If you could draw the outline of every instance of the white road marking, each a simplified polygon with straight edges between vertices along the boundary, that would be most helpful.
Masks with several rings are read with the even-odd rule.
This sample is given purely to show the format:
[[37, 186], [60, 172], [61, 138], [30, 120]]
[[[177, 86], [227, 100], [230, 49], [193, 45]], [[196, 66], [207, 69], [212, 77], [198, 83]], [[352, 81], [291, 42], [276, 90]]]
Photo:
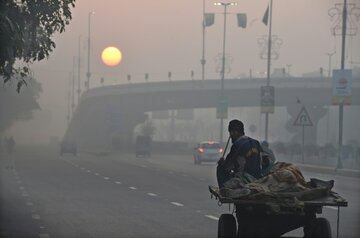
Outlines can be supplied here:
[[88, 174], [89, 173], [93, 172], [91, 170], [87, 170]]
[[114, 182], [117, 184], [123, 184], [119, 181]]
[[129, 189], [133, 190], [137, 190], [137, 188], [135, 187], [129, 187]]
[[220, 218], [210, 215], [206, 215], [204, 216], [210, 219], [218, 221], [219, 219]]
[[101, 175], [99, 173], [95, 173], [96, 177], [97, 176]]
[[40, 215], [36, 214], [32, 214], [32, 218], [36, 220], [39, 220], [40, 219]]
[[38, 227], [41, 229], [45, 229], [45, 227], [43, 226]]
[[22, 196], [26, 197], [30, 196], [25, 192], [24, 193], [23, 191]]
[[184, 205], [180, 203], [174, 202], [172, 202], [170, 203], [176, 206], [183, 207]]
[[24, 190], [25, 188], [21, 186], [22, 187], [19, 187], [20, 190]]
[[157, 194], [151, 193], [147, 193], [148, 196], [152, 196], [153, 197], [157, 196]]
[[81, 167], [81, 170], [85, 170], [85, 168]]
[[336, 210], [337, 212], [338, 208], [338, 207], [324, 206], [324, 207], [329, 209]]
[[144, 168], [148, 168], [148, 167], [144, 165], [140, 165], [140, 167]]
[[109, 180], [111, 178], [107, 177], [104, 177], [105, 180]]

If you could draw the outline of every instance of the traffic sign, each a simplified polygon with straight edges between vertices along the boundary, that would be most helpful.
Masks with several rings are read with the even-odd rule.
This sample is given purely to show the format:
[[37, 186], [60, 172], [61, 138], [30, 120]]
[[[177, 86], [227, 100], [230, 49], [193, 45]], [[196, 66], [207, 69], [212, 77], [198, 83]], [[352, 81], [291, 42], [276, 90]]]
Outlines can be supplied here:
[[226, 119], [228, 116], [228, 102], [227, 98], [222, 98], [224, 99], [219, 98], [217, 102], [216, 118], [219, 119]]
[[332, 77], [333, 85], [333, 94], [332, 101], [333, 105], [337, 105], [342, 104], [349, 105], [351, 104], [352, 88], [352, 70], [350, 69], [345, 69], [343, 70], [333, 70], [333, 79]]
[[305, 107], [303, 106], [300, 111], [293, 125], [296, 126], [313, 126], [313, 124], [309, 115]]

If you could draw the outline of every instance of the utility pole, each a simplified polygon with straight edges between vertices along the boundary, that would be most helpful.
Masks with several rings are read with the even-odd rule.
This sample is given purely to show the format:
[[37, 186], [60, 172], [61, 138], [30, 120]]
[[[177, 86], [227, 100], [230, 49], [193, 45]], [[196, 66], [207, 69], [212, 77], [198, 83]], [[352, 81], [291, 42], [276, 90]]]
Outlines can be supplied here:
[[91, 75], [90, 70], [90, 57], [91, 41], [91, 36], [90, 32], [91, 28], [91, 16], [95, 13], [92, 11], [88, 13], [88, 51], [87, 68], [87, 75], [86, 73], [87, 78], [86, 89], [89, 90], [90, 88], [90, 79]]
[[[335, 7], [329, 10], [329, 16], [335, 23], [331, 29], [333, 35], [341, 35], [341, 69], [338, 71], [341, 71], [341, 74], [345, 74], [346, 71], [350, 73], [350, 78], [351, 73], [351, 69], [345, 70], [345, 65], [346, 35], [355, 36], [357, 32], [357, 26], [353, 25], [354, 21], [359, 21], [358, 14], [359, 10], [354, 3], [347, 3], [347, 0], [344, 0], [343, 3], [339, 3], [335, 4]], [[338, 156], [337, 169], [342, 168], [342, 159], [343, 127], [343, 115], [345, 100], [344, 102], [345, 98], [340, 92], [340, 96], [338, 101], [339, 107], [339, 128], [338, 151]], [[352, 16], [355, 19], [351, 19]], [[333, 74], [334, 80], [335, 78]]]
[[80, 71], [81, 57], [81, 35], [79, 35], [78, 42], [78, 66], [77, 64], [78, 68], [78, 87], [77, 91], [78, 97], [78, 106], [79, 104], [81, 92], [81, 75]]
[[[269, 31], [268, 44], [268, 48], [267, 67], [267, 75], [266, 86], [268, 87], [270, 86], [270, 82], [271, 64], [271, 53], [272, 41], [271, 37], [272, 31], [272, 0], [270, 0], [269, 11]], [[269, 112], [266, 112], [265, 115], [265, 140], [268, 141], [268, 132], [269, 116]]]
[[[221, 78], [221, 97], [220, 95], [221, 104], [223, 104], [224, 100], [224, 89], [225, 69], [225, 54], [226, 34], [226, 25], [227, 7], [230, 6], [235, 6], [238, 4], [234, 2], [226, 3], [221, 3], [223, 2], [219, 3], [214, 3], [214, 5], [219, 6], [223, 6], [224, 8], [224, 22], [223, 41], [223, 46], [222, 59]], [[223, 115], [220, 115], [220, 135], [219, 142], [222, 143], [223, 141]]]

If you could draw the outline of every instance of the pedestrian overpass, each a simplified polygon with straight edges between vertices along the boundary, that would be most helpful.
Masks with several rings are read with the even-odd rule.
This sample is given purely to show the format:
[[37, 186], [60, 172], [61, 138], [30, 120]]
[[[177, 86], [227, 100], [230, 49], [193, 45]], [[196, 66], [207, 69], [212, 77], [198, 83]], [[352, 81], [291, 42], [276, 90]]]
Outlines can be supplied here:
[[[182, 109], [216, 108], [221, 94], [221, 80], [182, 80], [178, 81], [150, 82], [107, 86], [90, 89], [81, 96], [80, 102], [73, 116], [65, 134], [65, 139], [75, 140], [79, 145], [94, 146], [100, 144], [109, 144], [112, 136], [116, 134], [126, 140], [130, 140], [135, 126], [147, 120], [146, 112], [163, 110]], [[332, 104], [332, 80], [328, 78], [291, 78], [272, 78], [270, 84], [275, 87], [275, 106], [291, 108], [298, 106], [298, 99], [308, 107], [316, 107], [320, 110]], [[266, 78], [253, 78], [251, 79], [224, 79], [224, 93], [227, 98], [229, 107], [260, 107], [260, 86], [266, 86]], [[360, 77], [352, 79], [352, 105], [360, 105]], [[315, 120], [315, 124], [319, 118]]]

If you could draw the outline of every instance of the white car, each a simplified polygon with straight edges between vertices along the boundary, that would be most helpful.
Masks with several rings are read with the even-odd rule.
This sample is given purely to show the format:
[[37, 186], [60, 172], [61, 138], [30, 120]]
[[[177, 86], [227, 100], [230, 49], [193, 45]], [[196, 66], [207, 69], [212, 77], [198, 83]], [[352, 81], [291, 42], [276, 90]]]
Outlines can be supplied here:
[[203, 162], [216, 162], [223, 156], [223, 152], [224, 150], [220, 144], [220, 143], [213, 141], [202, 141], [204, 142], [200, 142], [194, 150], [194, 164], [200, 164]]

